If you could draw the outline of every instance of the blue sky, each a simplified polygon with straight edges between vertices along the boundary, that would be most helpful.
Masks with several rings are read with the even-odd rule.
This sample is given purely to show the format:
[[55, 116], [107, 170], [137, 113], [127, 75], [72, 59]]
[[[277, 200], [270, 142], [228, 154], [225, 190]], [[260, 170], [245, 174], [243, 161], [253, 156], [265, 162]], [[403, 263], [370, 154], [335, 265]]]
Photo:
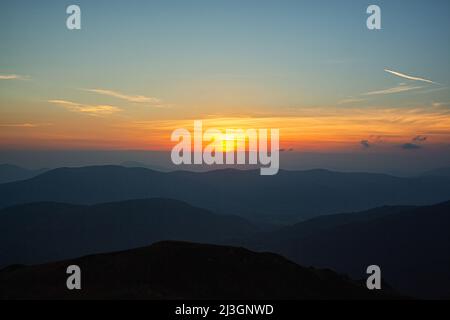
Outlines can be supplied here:
[[[376, 1], [382, 10], [382, 31], [368, 31], [365, 25], [367, 1], [195, 1], [38, 1], [19, 1], [3, 2], [1, 13], [1, 64], [3, 73], [16, 73], [39, 77], [43, 83], [60, 83], [64, 79], [63, 86], [105, 86], [137, 91], [149, 89], [170, 100], [196, 103], [195, 92], [219, 85], [233, 92], [246, 89], [251, 93], [256, 92], [260, 97], [245, 97], [251, 102], [262, 106], [331, 104], [342, 98], [395, 85], [398, 79], [385, 74], [382, 69], [387, 67], [448, 84], [450, 65], [449, 53], [450, 5], [448, 1]], [[82, 12], [82, 31], [70, 32], [65, 28], [65, 7], [75, 3], [81, 6]], [[263, 93], [265, 87], [271, 88], [271, 93]], [[180, 90], [174, 89], [178, 82]]]
[[[268, 127], [283, 126], [284, 148], [360, 152], [391, 149], [396, 151], [419, 136], [428, 137], [419, 141], [424, 145], [449, 153], [450, 137], [450, 35], [450, 1], [365, 1], [353, 0], [295, 1], [215, 0], [167, 1], [107, 0], [85, 1], [2, 1], [0, 13], [0, 136], [2, 149], [50, 148], [161, 148], [154, 142], [167, 136], [164, 130], [184, 119], [224, 118], [233, 125], [233, 117], [265, 117], [260, 122]], [[366, 8], [371, 4], [380, 5], [382, 12], [382, 30], [372, 32], [366, 28]], [[78, 4], [82, 12], [82, 30], [69, 32], [66, 27], [66, 6]]]

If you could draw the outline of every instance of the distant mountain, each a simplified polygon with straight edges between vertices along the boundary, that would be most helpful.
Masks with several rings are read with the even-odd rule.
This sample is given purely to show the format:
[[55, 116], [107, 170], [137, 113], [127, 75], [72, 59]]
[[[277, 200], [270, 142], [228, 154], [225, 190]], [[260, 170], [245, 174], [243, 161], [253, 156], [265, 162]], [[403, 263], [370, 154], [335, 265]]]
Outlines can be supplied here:
[[144, 168], [152, 170], [154, 170], [162, 172], [167, 172], [174, 171], [167, 167], [159, 166], [160, 165], [147, 164], [139, 162], [133, 161], [125, 161], [120, 164], [120, 165], [127, 168]]
[[148, 199], [87, 206], [52, 203], [38, 203], [22, 205], [0, 210], [0, 268], [12, 264], [32, 264], [71, 258], [82, 255], [135, 248], [163, 240], [181, 240], [213, 243], [226, 242], [230, 239], [242, 237], [255, 232], [255, 227], [245, 220], [236, 216], [225, 216], [212, 214], [207, 210], [196, 208], [179, 201], [162, 199]]
[[235, 245], [243, 245], [258, 250], [272, 250], [279, 251], [281, 247], [289, 247], [285, 244], [300, 240], [308, 236], [318, 234], [325, 233], [329, 230], [335, 228], [352, 223], [359, 222], [368, 222], [392, 214], [403, 212], [409, 209], [418, 208], [413, 206], [384, 206], [360, 212], [345, 213], [328, 215], [321, 216], [292, 225], [278, 228], [274, 231], [268, 232], [263, 231], [251, 234], [244, 238], [238, 239]]
[[[73, 260], [29, 267], [15, 266], [0, 271], [0, 299], [190, 299], [304, 299], [387, 299], [397, 297], [387, 292], [377, 292], [369, 291], [361, 285], [331, 271], [301, 267], [277, 255], [268, 253], [256, 253], [240, 248], [176, 242], [163, 242], [144, 248], [121, 252], [89, 256]], [[70, 265], [78, 265], [82, 271], [82, 291], [70, 291], [66, 289], [66, 268]]]
[[23, 180], [29, 179], [38, 175], [46, 171], [46, 169], [35, 170], [31, 170], [20, 167], [14, 165], [6, 164], [0, 164], [0, 184], [5, 183]]
[[102, 166], [98, 167], [68, 168], [56, 169], [29, 180], [0, 185], [0, 207], [32, 202], [47, 201], [81, 204], [88, 204], [154, 197], [160, 197], [176, 199], [223, 214], [236, 214], [259, 222], [282, 223], [286, 224], [296, 222], [319, 215], [350, 211], [360, 211], [383, 205], [428, 205], [450, 199], [450, 178], [428, 177], [402, 178], [379, 174], [355, 173], [339, 173], [322, 170], [300, 171], [281, 171], [275, 176], [260, 176], [258, 170], [242, 171], [231, 169], [201, 173], [183, 172], [183, 171], [164, 173], [141, 168], [126, 168], [118, 166]]
[[450, 202], [424, 207], [385, 207], [360, 213], [325, 216], [284, 228], [276, 232], [261, 234], [240, 244], [256, 249], [277, 252], [300, 264], [328, 268], [348, 274], [355, 278], [363, 278], [367, 266], [374, 264], [381, 266], [383, 278], [395, 288], [409, 295], [424, 298], [450, 298]]
[[444, 177], [450, 177], [450, 167], [445, 167], [447, 168], [441, 168], [428, 171], [424, 173], [423, 172], [423, 176], [427, 176]]

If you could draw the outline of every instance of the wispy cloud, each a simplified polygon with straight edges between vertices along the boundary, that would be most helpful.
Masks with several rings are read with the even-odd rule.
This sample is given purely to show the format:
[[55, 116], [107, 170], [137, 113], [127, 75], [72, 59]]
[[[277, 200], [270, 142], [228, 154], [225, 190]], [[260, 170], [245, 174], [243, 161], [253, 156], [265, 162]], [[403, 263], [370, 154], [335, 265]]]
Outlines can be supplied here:
[[410, 86], [402, 84], [398, 86], [386, 89], [375, 91], [369, 92], [362, 95], [368, 96], [377, 95], [382, 95], [393, 94], [411, 91], [414, 90], [421, 89], [424, 87], [416, 86]]
[[[360, 94], [359, 93], [359, 97], [365, 97], [381, 95], [386, 95], [402, 93], [417, 90], [415, 93], [425, 94], [446, 89], [448, 89], [443, 87], [437, 87], [432, 88], [425, 86], [419, 86], [409, 85], [406, 83], [401, 83], [394, 87], [389, 88], [385, 89], [372, 91]], [[384, 69], [384, 71], [391, 74], [404, 79], [432, 84], [436, 84], [441, 86], [440, 84], [431, 80], [420, 77], [413, 76], [409, 75], [399, 72], [388, 69]], [[350, 97], [337, 102], [338, 105], [355, 103], [363, 101], [365, 100], [360, 98], [356, 97]], [[423, 88], [425, 90], [419, 90]]]
[[62, 106], [66, 108], [71, 111], [81, 113], [92, 115], [108, 115], [116, 113], [123, 110], [115, 106], [105, 105], [89, 105], [77, 103], [65, 100], [49, 100], [48, 102]]
[[431, 80], [420, 77], [413, 76], [409, 75], [399, 72], [388, 69], [384, 69], [384, 71], [399, 77], [402, 78], [414, 81], [418, 81], [433, 84], [439, 84]]
[[0, 80], [29, 80], [32, 78], [28, 76], [24, 76], [15, 74], [0, 74]]
[[135, 103], [146, 103], [158, 105], [161, 104], [161, 100], [157, 98], [153, 97], [149, 97], [141, 95], [130, 95], [122, 93], [117, 91], [102, 89], [83, 89], [86, 91], [98, 94], [103, 95], [109, 96]]
[[361, 102], [365, 101], [365, 99], [360, 98], [356, 98], [350, 97], [349, 98], [343, 99], [339, 101], [338, 100], [338, 105], [349, 104]]
[[434, 107], [440, 107], [449, 106], [450, 104], [450, 103], [440, 102], [433, 102], [432, 105]]
[[47, 126], [51, 126], [53, 124], [47, 123], [17, 123], [15, 124], [0, 124], [0, 127], [20, 128], [34, 128]]

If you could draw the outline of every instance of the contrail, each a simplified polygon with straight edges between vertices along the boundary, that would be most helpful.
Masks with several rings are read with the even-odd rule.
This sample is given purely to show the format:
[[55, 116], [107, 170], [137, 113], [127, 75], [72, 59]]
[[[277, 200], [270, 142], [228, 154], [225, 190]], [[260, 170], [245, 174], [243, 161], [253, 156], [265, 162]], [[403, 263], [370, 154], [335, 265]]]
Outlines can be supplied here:
[[419, 81], [434, 84], [439, 84], [435, 82], [424, 78], [416, 77], [408, 75], [402, 73], [387, 69], [384, 69], [384, 72], [385, 71], [399, 77], [415, 81]]

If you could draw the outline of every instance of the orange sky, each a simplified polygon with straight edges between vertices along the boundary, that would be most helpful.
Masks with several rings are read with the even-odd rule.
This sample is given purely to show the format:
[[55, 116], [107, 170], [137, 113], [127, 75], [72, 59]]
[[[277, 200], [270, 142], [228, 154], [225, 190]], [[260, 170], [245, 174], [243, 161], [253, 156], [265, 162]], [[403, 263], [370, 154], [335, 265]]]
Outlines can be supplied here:
[[0, 126], [0, 147], [4, 149], [36, 148], [41, 149], [119, 149], [170, 150], [174, 144], [170, 139], [171, 132], [178, 128], [185, 128], [193, 132], [193, 120], [203, 120], [203, 129], [216, 128], [223, 131], [227, 129], [280, 129], [280, 147], [288, 149], [292, 148], [298, 151], [329, 151], [350, 150], [361, 147], [360, 142], [365, 139], [373, 146], [385, 147], [410, 142], [417, 136], [426, 136], [426, 144], [447, 144], [450, 140], [450, 113], [447, 108], [440, 106], [425, 106], [412, 108], [348, 108], [342, 109], [338, 107], [302, 108], [277, 116], [264, 115], [246, 116], [241, 115], [223, 116], [205, 116], [201, 118], [152, 120], [141, 120], [139, 116], [133, 115], [105, 114], [83, 114], [83, 112], [64, 114], [27, 122], [1, 121]]

